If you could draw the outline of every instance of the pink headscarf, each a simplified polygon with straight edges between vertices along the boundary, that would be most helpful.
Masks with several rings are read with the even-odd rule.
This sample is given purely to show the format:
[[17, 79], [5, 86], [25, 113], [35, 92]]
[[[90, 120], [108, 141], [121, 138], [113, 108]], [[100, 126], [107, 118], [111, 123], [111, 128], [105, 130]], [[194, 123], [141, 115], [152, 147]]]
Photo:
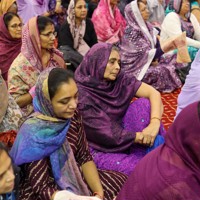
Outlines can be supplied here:
[[94, 25], [94, 26], [98, 39], [99, 42], [115, 43], [119, 41], [122, 36], [123, 35], [126, 24], [126, 22], [122, 15], [121, 16], [120, 10], [115, 6], [112, 11], [112, 9], [110, 5], [110, 0], [100, 0], [100, 1], [97, 8], [95, 10], [92, 17], [92, 21]]
[[[44, 68], [42, 65], [42, 59], [41, 61], [42, 55], [42, 51], [39, 33], [39, 31], [37, 28], [37, 17], [33, 17], [35, 18], [31, 18], [27, 24], [25, 26], [23, 30], [22, 43], [21, 53], [22, 53], [31, 64], [33, 66], [40, 71], [40, 72], [44, 70]], [[57, 64], [61, 67], [65, 67], [65, 64], [61, 52], [54, 48], [53, 48], [49, 50], [51, 53], [53, 60], [57, 62]], [[48, 66], [51, 67], [51, 66], [52, 65]]]

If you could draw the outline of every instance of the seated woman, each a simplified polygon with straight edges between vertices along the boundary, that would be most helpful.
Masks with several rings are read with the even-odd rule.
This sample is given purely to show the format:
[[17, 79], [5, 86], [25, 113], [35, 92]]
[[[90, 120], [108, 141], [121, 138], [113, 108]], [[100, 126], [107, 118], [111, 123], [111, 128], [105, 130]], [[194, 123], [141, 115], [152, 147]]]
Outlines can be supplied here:
[[135, 76], [139, 80], [141, 80], [146, 83], [153, 86], [156, 89], [162, 92], [171, 92], [175, 89], [181, 87], [182, 84], [178, 76], [175, 71], [176, 67], [182, 67], [183, 65], [176, 62], [177, 54], [171, 55], [165, 55], [162, 49], [166, 48], [161, 48], [159, 40], [157, 38], [157, 30], [154, 29], [148, 21], [149, 17], [149, 12], [146, 4], [145, 4], [140, 0], [136, 0], [128, 4], [125, 10], [126, 15], [127, 25], [124, 36], [123, 36], [120, 47], [121, 48], [121, 52], [122, 70], [130, 76]]
[[161, 42], [166, 39], [173, 36], [178, 35], [185, 31], [186, 32], [187, 40], [187, 44], [191, 59], [193, 60], [194, 59], [197, 52], [200, 47], [200, 28], [199, 23], [194, 15], [191, 13], [190, 8], [190, 4], [189, 0], [171, 0], [169, 4], [169, 9], [173, 11], [173, 12], [168, 13], [164, 20], [161, 27], [161, 33], [160, 38]]
[[0, 3], [0, 16], [2, 16], [4, 14], [8, 12], [12, 12], [16, 14], [17, 14], [18, 9], [17, 8], [16, 0], [1, 0]]
[[[120, 71], [120, 63], [119, 50], [111, 44], [103, 43], [98, 43], [92, 47], [78, 68], [75, 73], [75, 78], [77, 82], [79, 91], [79, 103], [78, 107], [83, 117], [83, 121], [86, 134], [95, 162], [99, 168], [120, 171], [127, 174], [131, 172], [137, 163], [146, 153], [148, 146], [152, 146], [158, 133], [164, 133], [161, 123], [162, 112], [163, 110], [160, 94], [152, 87], [139, 81], [134, 77], [128, 77]], [[134, 96], [139, 97], [146, 97], [135, 101], [130, 105], [131, 102]], [[135, 144], [133, 142], [147, 145], [147, 147]], [[156, 146], [158, 141], [156, 141], [154, 146]], [[162, 138], [160, 135], [158, 138]]]
[[200, 101], [200, 81], [199, 77], [200, 71], [200, 49], [191, 65], [191, 68], [188, 75], [187, 75], [185, 83], [181, 89], [181, 91], [178, 97], [177, 102], [178, 105], [177, 106], [176, 116], [180, 113], [182, 109], [186, 107], [188, 105], [197, 101]]
[[13, 61], [17, 56], [20, 52], [21, 48], [21, 41], [22, 33], [21, 35], [22, 29], [22, 22], [18, 15], [13, 13], [7, 12], [9, 13], [7, 13], [0, 17], [0, 69], [3, 77], [5, 81], [7, 81], [8, 71]]
[[100, 0], [100, 1], [92, 16], [92, 19], [97, 36], [99, 42], [103, 42], [115, 44], [113, 43], [119, 43], [120, 40], [124, 32], [125, 27], [126, 23], [124, 18], [121, 14], [120, 11], [117, 6], [118, 2], [117, 0]]
[[17, 103], [22, 109], [24, 117], [26, 117], [33, 112], [32, 100], [34, 96], [34, 86], [39, 75], [41, 71], [48, 67], [57, 66], [65, 67], [65, 63], [62, 56], [61, 52], [60, 52], [54, 48], [55, 32], [53, 21], [47, 17], [41, 17], [33, 17], [26, 25], [23, 30], [22, 43], [21, 53], [17, 57], [12, 64], [9, 70], [8, 80], [8, 84], [9, 92], [14, 98]]
[[[127, 176], [117, 172], [111, 172], [102, 171], [98, 174], [97, 170], [89, 151], [81, 118], [77, 110], [78, 90], [72, 74], [67, 69], [55, 68], [53, 69], [48, 69], [39, 76], [36, 86], [36, 96], [34, 100], [34, 105], [35, 113], [28, 119], [24, 122], [19, 131], [15, 142], [11, 150], [11, 155], [15, 164], [20, 165], [24, 176], [20, 182], [19, 200], [45, 199], [43, 200], [70, 200], [68, 199], [80, 200], [99, 199], [112, 200], [119, 191]], [[89, 196], [93, 194], [96, 198], [86, 197], [81, 197], [67, 198], [71, 193], [79, 195]]]
[[11, 147], [14, 142], [18, 130], [20, 126], [23, 121], [22, 114], [20, 109], [12, 97], [8, 93], [6, 84], [4, 80], [0, 74], [0, 141], [5, 143], [8, 147]]
[[87, 14], [87, 11], [86, 4], [85, 0], [71, 0], [68, 9], [68, 14], [67, 21], [61, 26], [58, 37], [58, 45], [60, 46], [60, 50], [65, 53], [64, 54], [64, 59], [72, 65], [74, 72], [76, 68], [79, 65], [83, 58], [83, 57], [92, 46], [97, 43], [97, 38], [92, 21], [90, 19], [86, 18]]
[[153, 199], [166, 200], [183, 200], [189, 199], [196, 200], [200, 200], [200, 175], [199, 171], [200, 161], [200, 154], [199, 156], [200, 148], [200, 136], [199, 132], [200, 128], [200, 103], [197, 102], [190, 105], [181, 112], [166, 134], [166, 143], [151, 152], [141, 160], [136, 167], [135, 170], [130, 176], [120, 192], [116, 200], [144, 200], [148, 199], [155, 200]]

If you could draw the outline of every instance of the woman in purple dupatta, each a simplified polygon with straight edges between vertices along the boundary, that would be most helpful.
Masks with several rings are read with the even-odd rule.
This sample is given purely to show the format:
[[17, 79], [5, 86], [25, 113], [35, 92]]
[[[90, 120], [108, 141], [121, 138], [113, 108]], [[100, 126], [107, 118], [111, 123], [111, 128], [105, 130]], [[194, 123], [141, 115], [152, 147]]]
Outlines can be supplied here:
[[[156, 137], [158, 133], [164, 133], [162, 126], [160, 128], [160, 121], [162, 114], [162, 104], [160, 94], [152, 87], [138, 80], [134, 77], [128, 77], [120, 71], [119, 63], [120, 61], [118, 49], [110, 44], [102, 43], [98, 43], [91, 48], [78, 68], [75, 73], [75, 78], [77, 82], [79, 90], [79, 103], [78, 107], [82, 115], [84, 126], [89, 143], [95, 162], [100, 169], [107, 169], [119, 171], [128, 174], [131, 172], [137, 163], [146, 153], [147, 147], [138, 144], [138, 145], [133, 142], [149, 145], [159, 145], [159, 141], [162, 137], [160, 136]], [[130, 105], [130, 103], [134, 96], [146, 98], [140, 98]], [[157, 138], [155, 142], [153, 140]], [[110, 68], [110, 73], [108, 72]]]
[[[125, 13], [127, 24], [124, 35], [121, 42], [120, 46], [121, 50], [122, 70], [131, 76], [135, 76], [139, 80], [151, 85], [158, 90], [164, 92], [171, 92], [175, 89], [181, 87], [181, 82], [175, 71], [176, 66], [179, 66], [176, 62], [176, 55], [167, 55], [163, 52], [157, 39], [157, 31], [147, 21], [149, 17], [149, 12], [145, 4], [136, 0], [126, 6]], [[180, 67], [183, 65], [179, 63]]]
[[182, 111], [176, 119], [174, 123], [170, 128], [166, 136], [165, 144], [162, 145], [150, 153], [143, 159], [140, 162], [133, 173], [132, 173], [122, 189], [116, 200], [146, 200], [148, 199], [153, 200], [157, 199], [162, 200], [187, 200], [185, 199], [200, 200], [200, 136], [199, 132], [200, 128], [200, 102], [195, 103], [191, 104]]

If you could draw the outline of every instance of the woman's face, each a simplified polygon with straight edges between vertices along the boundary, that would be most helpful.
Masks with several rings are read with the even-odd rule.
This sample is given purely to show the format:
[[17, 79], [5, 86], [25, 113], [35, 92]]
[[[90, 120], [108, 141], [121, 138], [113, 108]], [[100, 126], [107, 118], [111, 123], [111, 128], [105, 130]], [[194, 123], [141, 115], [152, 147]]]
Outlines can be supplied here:
[[56, 93], [52, 99], [52, 104], [54, 112], [57, 118], [66, 119], [72, 118], [77, 107], [78, 99], [78, 89], [76, 84], [74, 80], [72, 79], [70, 79], [68, 83], [62, 83], [58, 88], [56, 92]]
[[114, 50], [112, 50], [107, 64], [104, 74], [104, 79], [111, 81], [112, 81], [116, 80], [118, 73], [119, 75], [120, 69], [120, 56], [118, 51]]
[[149, 11], [147, 5], [142, 2], [140, 2], [138, 6], [143, 19], [145, 20], [143, 21], [147, 21], [149, 18], [149, 14], [150, 16]]
[[17, 14], [18, 9], [17, 8], [17, 4], [15, 3], [13, 3], [10, 7], [7, 12], [17, 13], [15, 14]]
[[8, 193], [12, 191], [14, 187], [14, 182], [15, 176], [13, 170], [12, 163], [10, 158], [6, 152], [5, 150], [1, 150], [0, 155], [0, 164], [1, 162], [0, 169], [0, 194], [3, 194]]
[[12, 38], [19, 39], [22, 37], [22, 26], [23, 26], [22, 22], [19, 17], [14, 16], [10, 21], [8, 24], [8, 30]]
[[190, 11], [190, 4], [189, 0], [183, 0], [182, 3], [180, 13], [184, 15]]
[[41, 47], [44, 49], [52, 49], [54, 47], [54, 43], [56, 34], [54, 25], [52, 24], [48, 24], [45, 28], [40, 34]]
[[77, 19], [84, 20], [86, 18], [87, 14], [86, 2], [83, 0], [78, 0], [75, 6], [75, 16]]

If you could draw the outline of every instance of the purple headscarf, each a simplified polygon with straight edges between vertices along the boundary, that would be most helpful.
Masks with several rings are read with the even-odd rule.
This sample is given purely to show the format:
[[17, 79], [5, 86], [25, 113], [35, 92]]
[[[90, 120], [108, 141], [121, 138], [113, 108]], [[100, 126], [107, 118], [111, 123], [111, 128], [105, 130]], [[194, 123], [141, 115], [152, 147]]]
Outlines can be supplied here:
[[156, 52], [155, 46], [156, 42], [156, 37], [154, 33], [153, 32], [153, 28], [150, 24], [150, 23], [144, 21], [141, 15], [140, 11], [138, 7], [137, 0], [135, 0], [128, 4], [125, 9], [125, 16], [127, 23], [127, 24], [123, 38], [122, 37], [120, 48], [121, 52], [121, 56], [122, 70], [126, 72], [131, 76], [135, 76], [138, 80], [142, 80], [148, 69], [149, 68], [152, 61]]
[[104, 80], [104, 74], [113, 46], [110, 44], [102, 43], [98, 43], [91, 48], [84, 58], [82, 62], [78, 68], [75, 73], [75, 77], [79, 90], [79, 108], [82, 114], [86, 133], [88, 139], [92, 147], [104, 151], [119, 151], [128, 148], [133, 142], [133, 134], [125, 132], [121, 126], [121, 122], [131, 101], [141, 84], [141, 82], [136, 80], [134, 77], [130, 78], [126, 77], [122, 72], [119, 73], [117, 79], [114, 81], [108, 81]]
[[157, 199], [161, 200], [174, 199], [185, 199], [200, 200], [200, 136], [199, 132], [200, 128], [200, 102], [195, 102], [184, 109], [178, 116], [169, 130], [166, 136], [165, 144], [151, 152], [147, 156], [142, 159], [128, 179], [116, 200], [122, 200], [126, 199], [131, 200]]

